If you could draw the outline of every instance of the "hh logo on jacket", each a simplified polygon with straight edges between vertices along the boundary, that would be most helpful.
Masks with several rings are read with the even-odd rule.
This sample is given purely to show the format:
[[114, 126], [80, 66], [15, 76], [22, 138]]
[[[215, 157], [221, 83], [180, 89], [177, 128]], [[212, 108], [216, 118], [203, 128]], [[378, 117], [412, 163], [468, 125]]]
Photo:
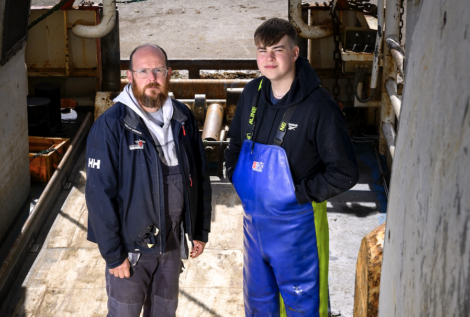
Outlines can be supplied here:
[[264, 164], [263, 162], [258, 162], [254, 161], [253, 164], [252, 169], [257, 172], [262, 172], [262, 171]]
[[88, 165], [88, 167], [93, 168], [100, 169], [100, 160], [96, 160], [92, 158], [89, 158]]

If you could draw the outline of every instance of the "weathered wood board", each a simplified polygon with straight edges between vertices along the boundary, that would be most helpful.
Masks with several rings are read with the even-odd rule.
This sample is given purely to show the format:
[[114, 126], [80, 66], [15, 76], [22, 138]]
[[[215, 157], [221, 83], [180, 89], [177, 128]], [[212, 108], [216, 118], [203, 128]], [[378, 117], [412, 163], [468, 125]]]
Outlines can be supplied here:
[[378, 316], [378, 309], [380, 285], [380, 279], [381, 273], [383, 248], [385, 229], [385, 223], [384, 223], [363, 238], [359, 252], [356, 268], [355, 297], [354, 298], [354, 317], [369, 317]]

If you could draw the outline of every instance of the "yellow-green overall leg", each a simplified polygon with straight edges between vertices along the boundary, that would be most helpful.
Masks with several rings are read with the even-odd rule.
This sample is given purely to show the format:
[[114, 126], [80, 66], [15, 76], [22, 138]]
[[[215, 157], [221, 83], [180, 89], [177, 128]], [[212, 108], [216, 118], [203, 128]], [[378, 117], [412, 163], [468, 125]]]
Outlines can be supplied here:
[[[329, 231], [327, 215], [327, 201], [320, 203], [312, 203], [314, 211], [315, 228], [317, 236], [317, 245], [320, 270], [320, 308], [319, 317], [327, 317], [328, 311], [328, 279], [329, 257]], [[280, 317], [287, 317], [284, 303], [280, 295]]]

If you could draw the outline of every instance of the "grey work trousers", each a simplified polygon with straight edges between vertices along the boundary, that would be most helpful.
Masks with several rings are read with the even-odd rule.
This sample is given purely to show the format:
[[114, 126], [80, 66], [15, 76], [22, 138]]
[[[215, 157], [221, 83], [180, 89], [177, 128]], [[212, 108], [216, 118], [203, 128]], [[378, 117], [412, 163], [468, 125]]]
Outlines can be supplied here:
[[106, 268], [106, 288], [108, 296], [108, 317], [138, 317], [143, 307], [144, 309], [144, 317], [175, 317], [178, 302], [179, 282], [179, 276], [181, 268], [180, 250], [178, 249], [160, 255], [142, 254], [138, 263], [133, 268], [134, 272], [131, 278], [120, 278], [110, 274], [108, 268]]
[[167, 232], [166, 241], [168, 252], [159, 255], [141, 253], [140, 260], [134, 252], [132, 257], [133, 275], [129, 278], [120, 278], [110, 274], [106, 266], [106, 288], [108, 296], [108, 317], [139, 317], [143, 306], [144, 312], [143, 317], [175, 317], [177, 308], [179, 288], [179, 275], [181, 271], [181, 217], [184, 204], [182, 179], [181, 174], [172, 174], [170, 169], [170, 175], [164, 173], [163, 179], [165, 199], [165, 216]]

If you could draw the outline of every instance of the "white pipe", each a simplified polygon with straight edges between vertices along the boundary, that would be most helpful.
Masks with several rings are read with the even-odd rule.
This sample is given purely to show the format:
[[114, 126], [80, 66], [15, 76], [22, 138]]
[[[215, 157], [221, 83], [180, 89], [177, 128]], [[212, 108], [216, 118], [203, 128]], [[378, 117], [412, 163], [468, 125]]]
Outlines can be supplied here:
[[395, 144], [396, 137], [396, 133], [394, 129], [392, 124], [388, 123], [384, 123], [382, 127], [383, 132], [391, 155], [392, 159], [394, 158]]
[[397, 83], [394, 79], [390, 78], [386, 81], [385, 86], [388, 94], [390, 98], [391, 103], [397, 118], [398, 120], [399, 118], [401, 109], [401, 105], [402, 103], [398, 95], [397, 94]]
[[116, 13], [116, 4], [115, 0], [103, 0], [103, 16], [100, 23], [94, 26], [81, 25], [79, 24], [74, 26], [72, 29], [73, 34], [77, 36], [77, 37], [94, 39], [101, 38], [107, 35], [113, 29], [115, 25]]
[[333, 33], [333, 26], [331, 23], [324, 25], [315, 25], [309, 26], [302, 18], [302, 7], [301, 0], [289, 0], [289, 20], [297, 30], [298, 35], [304, 38], [311, 39], [318, 39], [330, 37]]
[[399, 43], [398, 39], [396, 35], [393, 35], [387, 38], [386, 37], [386, 42], [394, 59], [398, 69], [402, 77], [405, 78], [403, 66], [404, 60], [405, 52]]
[[383, 0], [377, 0], [377, 11], [378, 19], [377, 28], [377, 32], [374, 55], [371, 82], [370, 88], [375, 89], [377, 86], [377, 81], [379, 69], [379, 64], [380, 60], [382, 43], [384, 30], [384, 5]]

